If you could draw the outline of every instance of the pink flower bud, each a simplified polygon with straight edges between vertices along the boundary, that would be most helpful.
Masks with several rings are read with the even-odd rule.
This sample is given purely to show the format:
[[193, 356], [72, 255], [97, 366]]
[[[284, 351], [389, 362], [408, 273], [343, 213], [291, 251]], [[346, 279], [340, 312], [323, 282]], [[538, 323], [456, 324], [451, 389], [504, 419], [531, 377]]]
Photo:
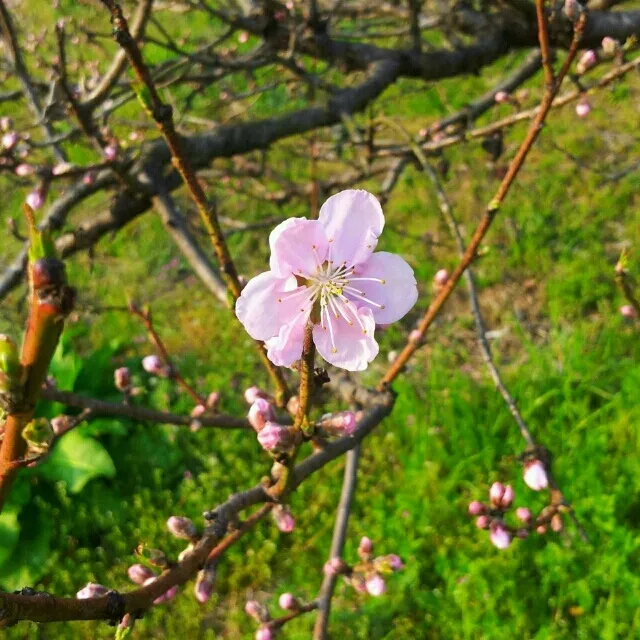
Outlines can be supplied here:
[[192, 410], [190, 414], [190, 417], [194, 418], [198, 418], [202, 416], [206, 411], [207, 409], [204, 405], [200, 404], [195, 406]]
[[637, 317], [637, 313], [635, 309], [632, 305], [624, 305], [620, 307], [620, 313], [624, 318], [631, 319]]
[[564, 7], [564, 12], [568, 19], [573, 22], [577, 20], [582, 10], [578, 0], [565, 0]]
[[343, 436], [351, 436], [356, 430], [357, 426], [354, 412], [350, 411], [344, 411], [333, 414], [327, 414], [321, 418], [321, 425], [322, 429], [327, 435], [340, 437]]
[[260, 626], [256, 632], [255, 636], [255, 640], [273, 640], [274, 636], [270, 628], [265, 626]]
[[593, 50], [588, 50], [584, 52], [577, 64], [576, 70], [580, 75], [595, 65], [597, 61], [597, 56]]
[[611, 57], [615, 55], [618, 50], [619, 46], [618, 41], [611, 37], [607, 36], [603, 38], [601, 45], [603, 50], [603, 51], [607, 56]]
[[557, 513], [552, 516], [550, 524], [551, 528], [555, 533], [560, 532], [563, 528], [563, 524], [561, 514]]
[[490, 488], [489, 495], [491, 502], [494, 506], [499, 507], [501, 503], [503, 496], [505, 492], [505, 488], [503, 484], [499, 482], [494, 482]]
[[324, 574], [328, 576], [334, 576], [342, 574], [346, 570], [346, 565], [340, 558], [334, 557], [329, 560], [324, 564], [323, 569]]
[[70, 420], [68, 416], [64, 415], [60, 415], [55, 417], [50, 420], [50, 425], [55, 435], [59, 436], [69, 429], [70, 425]]
[[418, 133], [421, 138], [426, 138], [428, 134], [428, 129], [426, 128], [421, 128]]
[[249, 34], [248, 33], [243, 31], [243, 32], [240, 33], [238, 37], [238, 41], [242, 44], [246, 43], [247, 42], [249, 38]]
[[507, 92], [503, 91], [499, 91], [494, 95], [495, 102], [499, 104], [506, 103], [509, 101], [509, 96]]
[[204, 569], [199, 572], [194, 589], [195, 597], [200, 604], [204, 604], [209, 600], [213, 593], [213, 589], [215, 576], [215, 571]]
[[535, 459], [526, 463], [525, 464], [523, 477], [526, 484], [532, 489], [536, 491], [540, 491], [548, 487], [548, 478], [544, 466], [540, 460]]
[[409, 337], [409, 341], [414, 342], [419, 342], [423, 339], [421, 338], [423, 337], [421, 333], [418, 329], [415, 329], [410, 332]]
[[300, 404], [299, 398], [297, 395], [293, 395], [288, 401], [286, 406], [287, 410], [290, 414], [295, 416], [297, 414]]
[[293, 531], [295, 527], [295, 520], [288, 507], [281, 505], [277, 505], [272, 511], [273, 518], [279, 530], [284, 533], [289, 533]]
[[131, 581], [137, 584], [143, 584], [151, 578], [156, 577], [156, 574], [149, 568], [143, 565], [138, 563], [130, 566], [127, 572], [129, 577]]
[[25, 201], [28, 206], [35, 211], [41, 208], [44, 204], [44, 195], [41, 189], [35, 189], [34, 191], [30, 192], [27, 196]]
[[25, 177], [31, 175], [35, 172], [35, 167], [27, 163], [23, 163], [16, 166], [15, 170], [15, 174], [20, 177]]
[[510, 507], [514, 499], [515, 495], [514, 491], [510, 484], [505, 487], [504, 493], [500, 502], [501, 508], [506, 509]]
[[376, 597], [382, 595], [386, 590], [386, 584], [383, 578], [377, 574], [373, 574], [367, 578], [365, 584], [367, 592], [371, 595]]
[[469, 514], [474, 516], [483, 514], [486, 510], [486, 505], [478, 501], [474, 501], [469, 504], [468, 510]]
[[77, 592], [76, 597], [78, 599], [87, 599], [97, 597], [104, 595], [109, 592], [108, 588], [100, 584], [94, 583], [88, 583], [84, 588]]
[[91, 171], [88, 172], [83, 175], [83, 183], [88, 186], [92, 185], [95, 181], [95, 173]]
[[10, 117], [6, 116], [4, 116], [0, 118], [0, 129], [5, 132], [10, 131], [13, 127], [13, 121]]
[[64, 174], [68, 172], [73, 169], [73, 164], [66, 162], [61, 163], [57, 164], [53, 167], [52, 172], [53, 176], [59, 176]]
[[434, 276], [434, 284], [437, 286], [441, 286], [445, 285], [449, 278], [449, 272], [445, 269], [439, 269]]
[[516, 517], [521, 521], [525, 523], [531, 522], [532, 518], [532, 514], [529, 508], [524, 507], [520, 507], [516, 509]]
[[374, 548], [373, 543], [369, 537], [363, 536], [360, 541], [358, 549], [358, 553], [363, 554], [371, 554]]
[[[153, 602], [154, 605], [159, 605], [170, 600], [174, 598], [178, 590], [178, 586], [174, 584], [168, 591], [156, 598]], [[147, 586], [151, 584], [157, 580], [157, 576], [153, 576], [143, 582], [143, 586]]]
[[575, 109], [576, 113], [580, 118], [584, 118], [588, 116], [591, 110], [591, 106], [588, 100], [584, 98], [577, 104]]
[[142, 363], [144, 370], [153, 375], [161, 375], [164, 371], [164, 367], [161, 360], [158, 356], [154, 355], [150, 355], [143, 358]]
[[481, 529], [488, 529], [490, 525], [491, 521], [490, 517], [485, 515], [480, 515], [476, 520], [476, 526]]
[[248, 404], [252, 404], [259, 398], [268, 400], [268, 394], [258, 387], [257, 386], [253, 386], [245, 390], [244, 395], [245, 400]]
[[213, 412], [217, 411], [220, 401], [220, 394], [216, 391], [211, 391], [208, 396], [206, 403], [206, 407]]
[[404, 564], [401, 559], [397, 554], [388, 554], [385, 558], [388, 565], [393, 572], [398, 571], [404, 568]]
[[490, 538], [493, 545], [500, 549], [506, 549], [511, 543], [511, 535], [500, 521], [496, 521], [491, 525]]
[[536, 528], [536, 532], [541, 535], [545, 534], [547, 530], [546, 526], [545, 525], [541, 525]]
[[197, 536], [197, 530], [191, 519], [185, 517], [171, 516], [167, 521], [167, 527], [170, 533], [177, 538], [190, 540]]
[[282, 594], [279, 598], [279, 606], [284, 610], [295, 610], [299, 609], [300, 604], [296, 598], [292, 594], [287, 592]]
[[103, 150], [103, 154], [106, 160], [110, 161], [114, 161], [117, 157], [118, 153], [117, 147], [114, 145], [107, 145]]
[[257, 437], [260, 444], [265, 450], [276, 453], [285, 451], [289, 449], [293, 442], [293, 432], [290, 428], [282, 426], [274, 422], [267, 422], [263, 428], [258, 433]]
[[264, 622], [269, 620], [269, 614], [267, 608], [255, 600], [248, 600], [245, 605], [245, 613], [258, 622]]
[[10, 131], [12, 132], [5, 133], [2, 137], [1, 141], [3, 146], [6, 150], [10, 150], [16, 146], [19, 141], [19, 137], [16, 132]]
[[276, 417], [272, 406], [265, 398], [257, 398], [250, 407], [248, 414], [248, 421], [255, 431], [259, 433], [266, 425], [268, 423], [275, 421]]
[[114, 371], [114, 383], [116, 388], [121, 391], [125, 391], [129, 389], [131, 385], [131, 375], [129, 369], [126, 367], [120, 367]]

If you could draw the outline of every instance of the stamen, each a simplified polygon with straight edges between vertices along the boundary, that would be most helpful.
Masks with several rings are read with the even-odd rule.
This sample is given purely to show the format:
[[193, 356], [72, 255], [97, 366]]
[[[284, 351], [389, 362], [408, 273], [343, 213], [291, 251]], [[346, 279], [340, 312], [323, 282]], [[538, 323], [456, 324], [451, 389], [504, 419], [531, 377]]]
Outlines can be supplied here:
[[326, 316], [327, 318], [327, 322], [329, 330], [332, 347], [332, 351], [334, 354], [337, 353], [337, 349], [335, 346], [335, 342], [332, 324], [331, 321], [331, 315], [329, 311], [327, 310]]
[[338, 299], [333, 300], [335, 308], [337, 308], [342, 316], [349, 325], [353, 327], [353, 322], [348, 318], [345, 309], [345, 303], [341, 299], [347, 300], [343, 296], [339, 296]]
[[369, 277], [357, 277], [355, 278], [349, 278], [350, 282], [361, 281], [368, 281], [377, 282], [381, 284], [386, 284], [386, 280], [377, 278]]
[[345, 287], [345, 290], [352, 290], [356, 292], [359, 297], [360, 300], [367, 302], [378, 308], [383, 309], [385, 309], [385, 305], [382, 305], [371, 300], [365, 296], [364, 292], [361, 292], [350, 287]]

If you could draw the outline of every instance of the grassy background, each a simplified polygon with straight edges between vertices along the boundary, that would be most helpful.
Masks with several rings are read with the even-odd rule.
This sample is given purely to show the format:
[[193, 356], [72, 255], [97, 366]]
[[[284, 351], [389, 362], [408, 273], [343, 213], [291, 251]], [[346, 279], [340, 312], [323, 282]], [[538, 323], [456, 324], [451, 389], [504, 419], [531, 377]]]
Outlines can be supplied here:
[[[640, 84], [635, 76], [595, 97], [590, 120], [577, 122], [571, 106], [555, 112], [486, 241], [476, 269], [488, 328], [504, 330], [492, 347], [507, 382], [535, 436], [554, 452], [557, 478], [591, 537], [592, 545], [583, 544], [570, 524], [562, 534], [531, 538], [499, 553], [465, 513], [469, 500], [484, 498], [489, 484], [497, 479], [515, 484], [517, 505], [542, 506], [544, 497], [525, 489], [517, 456], [524, 448], [517, 429], [485, 370], [477, 350], [468, 303], [462, 289], [450, 300], [405, 376], [394, 386], [400, 395], [394, 413], [365, 444], [345, 557], [353, 558], [360, 535], [369, 535], [381, 553], [399, 553], [408, 566], [390, 581], [388, 594], [378, 599], [362, 597], [340, 584], [332, 616], [334, 638], [640, 638], [640, 455], [638, 392], [640, 379], [638, 326], [624, 322], [617, 310], [623, 302], [612, 277], [621, 247], [639, 244], [638, 174], [611, 177], [638, 159], [637, 120]], [[194, 517], [262, 476], [270, 465], [248, 434], [188, 430], [104, 419], [80, 428], [68, 454], [85, 461], [106, 454], [98, 473], [69, 472], [62, 458], [55, 468], [24, 472], [14, 492], [11, 522], [4, 520], [5, 558], [0, 549], [0, 583], [7, 588], [29, 585], [58, 594], [73, 594], [89, 580], [127, 590], [126, 568], [133, 560], [132, 550], [142, 541], [176, 554], [181, 547], [163, 528], [172, 513]], [[112, 369], [127, 363], [146, 390], [145, 403], [187, 412], [190, 403], [165, 381], [150, 380], [138, 360], [149, 351], [140, 326], [124, 311], [103, 309], [125, 304], [123, 292], [152, 304], [158, 328], [185, 374], [203, 391], [219, 389], [224, 411], [243, 414], [242, 390], [253, 383], [267, 384], [247, 340], [192, 275], [154, 215], [148, 213], [116, 237], [103, 239], [92, 258], [79, 254], [67, 263], [71, 280], [79, 289], [79, 312], [53, 365], [60, 387], [114, 399]], [[288, 590], [307, 600], [318, 592], [343, 470], [342, 460], [314, 475], [291, 499], [298, 527], [286, 536], [266, 521], [233, 548], [220, 565], [215, 597], [203, 607], [185, 590], [173, 603], [156, 608], [135, 626], [134, 638], [251, 638], [256, 626], [241, 612], [247, 597], [256, 597], [277, 609], [277, 596]], [[431, 297], [430, 282], [436, 269], [456, 265], [455, 253], [426, 178], [410, 169], [386, 206], [388, 227], [378, 248], [401, 253], [415, 268], [422, 296], [412, 314], [380, 335], [381, 355], [362, 378], [373, 383], [384, 369], [388, 351], [399, 348]], [[414, 131], [461, 107], [523, 58], [516, 54], [478, 77], [452, 79], [430, 87], [402, 80], [381, 97], [380, 110]], [[468, 237], [497, 184], [494, 166], [477, 143], [471, 143], [446, 152], [451, 168], [445, 184]], [[224, 214], [251, 222], [277, 215], [305, 215], [304, 207], [293, 205], [284, 209], [243, 197], [212, 182]], [[24, 623], [5, 633], [8, 638], [108, 638], [114, 630], [96, 622], [42, 626]], [[264, 269], [269, 255], [265, 233], [234, 234], [229, 242], [241, 272], [250, 276]], [[67, 0], [58, 13], [26, 1], [18, 10], [22, 27], [52, 25], [56, 17], [85, 12]], [[276, 145], [270, 160], [290, 177], [304, 176], [309, 168], [290, 158], [298, 140]], [[295, 107], [296, 102], [277, 89], [253, 106], [247, 116], [260, 117]], [[0, 329], [14, 333], [24, 311], [18, 291], [0, 309]], [[4, 201], [0, 217], [16, 216], [26, 191], [0, 177]], [[199, 114], [220, 113], [218, 86], [198, 98]], [[313, 618], [307, 616], [286, 627], [286, 638], [308, 638]], [[507, 132], [504, 165], [525, 133], [521, 125]], [[175, 22], [197, 34], [213, 27], [190, 15]], [[134, 104], [119, 112], [117, 130], [127, 133], [126, 118], [141, 119]], [[20, 246], [6, 234], [0, 261], [8, 262]], [[68, 146], [76, 163], [96, 157], [82, 145]], [[106, 203], [97, 199], [73, 215], [70, 224]], [[510, 107], [501, 105], [481, 121], [505, 115]], [[158, 62], [167, 54], [149, 47], [146, 54]], [[533, 105], [541, 78], [530, 81]], [[60, 408], [42, 407], [43, 414], [54, 415]], [[242, 79], [225, 87], [242, 91]], [[322, 165], [323, 176], [336, 168]], [[637, 256], [631, 270], [640, 274]]]

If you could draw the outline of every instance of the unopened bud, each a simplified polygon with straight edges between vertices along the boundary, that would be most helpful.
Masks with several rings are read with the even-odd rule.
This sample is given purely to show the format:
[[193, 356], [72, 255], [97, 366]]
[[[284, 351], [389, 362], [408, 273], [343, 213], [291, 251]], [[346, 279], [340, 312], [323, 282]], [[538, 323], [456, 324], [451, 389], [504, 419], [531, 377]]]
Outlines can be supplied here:
[[103, 150], [103, 154], [106, 160], [110, 161], [114, 161], [117, 157], [118, 153], [117, 147], [114, 145], [107, 145]]
[[[178, 591], [178, 586], [174, 584], [168, 591], [156, 598], [153, 602], [154, 605], [159, 605], [164, 603], [174, 598]], [[143, 584], [143, 586], [147, 586], [151, 584], [157, 580], [157, 577], [153, 576], [146, 580]]]
[[515, 495], [514, 491], [511, 485], [506, 485], [502, 498], [500, 502], [500, 508], [506, 509], [510, 507], [514, 499]]
[[2, 116], [4, 117], [0, 117], [0, 129], [5, 132], [10, 131], [13, 127], [13, 121], [11, 118], [7, 116]]
[[78, 599], [87, 599], [101, 596], [107, 594], [110, 590], [106, 587], [100, 584], [94, 583], [88, 583], [84, 588], [77, 592], [76, 597]]
[[557, 512], [551, 519], [550, 524], [551, 528], [555, 533], [560, 532], [563, 528], [563, 524], [561, 515]]
[[489, 495], [492, 505], [499, 507], [503, 496], [505, 492], [505, 488], [503, 484], [499, 482], [494, 482], [490, 488]]
[[449, 278], [449, 272], [445, 269], [441, 269], [436, 272], [433, 279], [435, 285], [440, 287], [446, 284]]
[[530, 523], [533, 517], [531, 512], [529, 508], [524, 507], [520, 507], [516, 509], [516, 517], [521, 521], [525, 523]]
[[143, 584], [151, 578], [156, 577], [156, 574], [149, 568], [139, 563], [129, 566], [127, 573], [129, 578], [133, 582], [137, 584]]
[[360, 541], [358, 548], [358, 552], [360, 556], [367, 556], [373, 552], [374, 547], [373, 543], [369, 537], [363, 536]]
[[476, 520], [476, 526], [481, 529], [488, 529], [490, 525], [491, 521], [490, 517], [486, 515], [480, 515]]
[[291, 512], [287, 506], [283, 505], [277, 505], [272, 510], [272, 516], [279, 530], [284, 533], [289, 533], [293, 531], [295, 527], [295, 520]]
[[15, 170], [15, 174], [20, 177], [25, 177], [31, 175], [35, 172], [35, 167], [27, 163], [23, 163], [16, 166]]
[[35, 260], [32, 265], [31, 270], [31, 277], [33, 286], [35, 290], [39, 290], [51, 287], [59, 287], [65, 284], [67, 279], [65, 265], [61, 260], [51, 257], [46, 257]]
[[597, 60], [597, 56], [593, 50], [586, 50], [577, 63], [576, 70], [578, 74], [583, 74], [587, 70], [591, 68], [596, 64]]
[[486, 505], [478, 501], [474, 501], [469, 504], [468, 510], [469, 514], [474, 516], [483, 514], [486, 510]]
[[119, 367], [114, 372], [114, 383], [116, 388], [121, 391], [126, 391], [130, 388], [131, 384], [131, 375], [130, 370], [126, 367]]
[[16, 146], [19, 141], [19, 137], [17, 133], [13, 131], [11, 131], [4, 134], [1, 139], [2, 145], [6, 150], [10, 150]]
[[620, 313], [624, 318], [628, 319], [632, 319], [637, 317], [637, 313], [635, 309], [632, 305], [624, 305], [620, 307]]
[[418, 342], [422, 341], [423, 336], [419, 329], [415, 329], [410, 332], [409, 337], [409, 341], [414, 342]]
[[195, 596], [198, 602], [202, 604], [206, 603], [210, 598], [213, 593], [213, 590], [215, 578], [215, 572], [212, 567], [207, 569], [204, 569], [199, 572], [197, 577], [194, 589]]
[[493, 545], [500, 549], [506, 549], [511, 543], [511, 535], [500, 521], [494, 521], [491, 526], [490, 535], [490, 539]]
[[377, 574], [373, 574], [367, 578], [365, 583], [367, 592], [371, 595], [376, 597], [382, 595], [386, 590], [386, 585], [385, 581], [381, 576]]
[[213, 412], [217, 411], [220, 401], [220, 395], [218, 391], [213, 391], [209, 393], [207, 398], [206, 405], [207, 409]]
[[256, 632], [255, 636], [255, 640], [273, 640], [274, 636], [273, 632], [269, 627], [265, 626], [260, 626]]
[[195, 418], [200, 418], [207, 410], [207, 409], [204, 405], [200, 404], [195, 406], [192, 410], [190, 414], [190, 417]]
[[28, 194], [25, 200], [26, 204], [34, 211], [40, 209], [44, 204], [45, 199], [43, 191], [38, 188]]
[[197, 536], [197, 530], [192, 520], [186, 517], [172, 516], [167, 521], [167, 527], [170, 533], [177, 538], [190, 540]]
[[495, 94], [494, 98], [496, 103], [500, 104], [509, 102], [509, 96], [507, 92], [503, 91], [499, 91]]
[[273, 422], [276, 418], [272, 405], [265, 398], [257, 398], [252, 404], [248, 413], [248, 421], [255, 431], [259, 433], [264, 428], [268, 422]]
[[71, 424], [71, 420], [69, 416], [64, 415], [60, 415], [51, 419], [50, 424], [52, 430], [55, 435], [59, 436], [66, 432], [70, 428]]
[[282, 426], [273, 422], [267, 422], [262, 430], [260, 430], [257, 436], [260, 445], [267, 451], [275, 453], [282, 453], [287, 451], [293, 443], [294, 432], [290, 428]]
[[282, 593], [279, 598], [279, 606], [284, 610], [288, 610], [292, 611], [296, 610], [300, 608], [300, 604], [298, 600], [290, 593]]
[[296, 415], [298, 411], [300, 405], [299, 396], [295, 395], [288, 400], [286, 407], [290, 415]]
[[68, 162], [62, 162], [55, 165], [52, 170], [52, 175], [57, 176], [63, 175], [70, 171], [74, 168], [74, 165]]
[[576, 106], [575, 110], [578, 117], [583, 118], [587, 117], [591, 110], [591, 106], [589, 102], [586, 98], [583, 98]]
[[601, 45], [603, 50], [603, 53], [609, 57], [613, 57], [619, 49], [619, 45], [618, 41], [613, 38], [609, 36], [603, 38]]
[[43, 450], [47, 449], [54, 437], [54, 432], [52, 427], [48, 420], [44, 418], [36, 418], [27, 424], [22, 431], [22, 437], [29, 445], [37, 450]]
[[245, 400], [248, 404], [252, 404], [259, 398], [268, 399], [268, 394], [258, 387], [257, 386], [253, 386], [245, 390], [244, 395]]
[[0, 392], [10, 392], [19, 386], [22, 368], [20, 362], [20, 357], [17, 345], [12, 338], [4, 334], [0, 334]]
[[536, 491], [540, 491], [548, 487], [548, 479], [546, 471], [543, 464], [540, 460], [535, 459], [525, 463], [523, 477], [526, 484], [532, 489]]
[[259, 623], [268, 621], [270, 618], [270, 616], [267, 608], [256, 600], [248, 600], [245, 605], [245, 613]]
[[321, 418], [321, 425], [322, 429], [327, 435], [334, 436], [351, 436], [356, 430], [357, 426], [354, 412], [350, 411], [345, 411], [333, 414], [327, 414]]
[[143, 358], [142, 363], [144, 370], [153, 375], [165, 377], [166, 373], [166, 369], [163, 364], [160, 358], [156, 355], [150, 355]]

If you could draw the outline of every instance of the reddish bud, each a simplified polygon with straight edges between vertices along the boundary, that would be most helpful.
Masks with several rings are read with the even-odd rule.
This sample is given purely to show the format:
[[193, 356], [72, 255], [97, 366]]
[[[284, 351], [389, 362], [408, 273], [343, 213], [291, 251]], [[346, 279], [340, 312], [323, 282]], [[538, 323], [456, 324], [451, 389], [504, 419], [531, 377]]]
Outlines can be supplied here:
[[171, 516], [167, 521], [167, 527], [170, 533], [177, 538], [190, 540], [197, 536], [197, 530], [191, 519], [185, 517]]
[[484, 515], [480, 515], [476, 520], [476, 526], [481, 529], [488, 529], [490, 525], [491, 521], [491, 517]]
[[130, 388], [131, 384], [131, 375], [130, 370], [126, 367], [120, 367], [114, 371], [114, 383], [116, 388], [121, 391], [126, 391]]
[[215, 578], [215, 571], [212, 569], [203, 569], [198, 574], [194, 590], [195, 597], [200, 604], [204, 604], [212, 597]]
[[524, 507], [520, 507], [516, 509], [516, 517], [521, 521], [525, 523], [530, 523], [533, 517], [531, 512], [529, 508]]
[[143, 584], [151, 578], [156, 577], [156, 574], [149, 568], [143, 565], [138, 563], [130, 566], [127, 572], [129, 577], [131, 581], [137, 584]]
[[474, 501], [469, 504], [468, 510], [469, 514], [474, 516], [483, 514], [486, 510], [486, 505], [478, 501]]
[[285, 427], [273, 422], [267, 422], [263, 428], [258, 433], [257, 437], [260, 444], [267, 452], [280, 453], [287, 451], [293, 443], [293, 433], [292, 429]]

